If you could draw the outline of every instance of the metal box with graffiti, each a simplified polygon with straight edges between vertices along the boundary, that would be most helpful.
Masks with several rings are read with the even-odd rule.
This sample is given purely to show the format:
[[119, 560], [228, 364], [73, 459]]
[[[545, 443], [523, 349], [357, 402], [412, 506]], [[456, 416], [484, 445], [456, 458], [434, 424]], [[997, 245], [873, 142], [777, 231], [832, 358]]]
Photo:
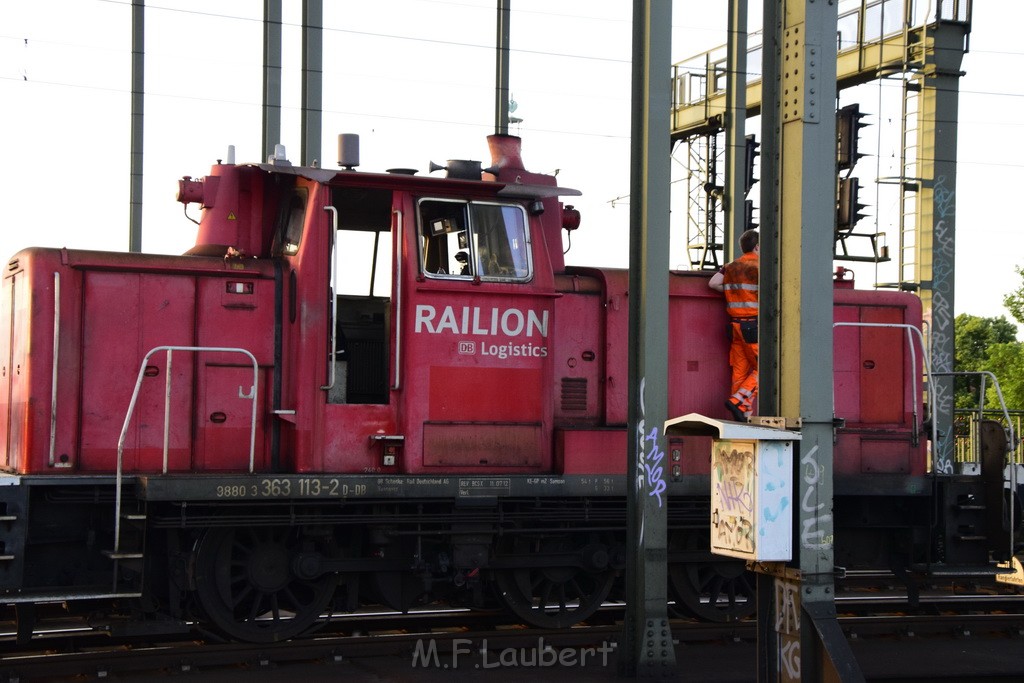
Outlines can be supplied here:
[[792, 558], [792, 512], [795, 493], [793, 474], [793, 441], [800, 438], [799, 433], [712, 419], [695, 413], [666, 422], [666, 433], [681, 435], [713, 435], [710, 471], [710, 549], [712, 553], [754, 561], [785, 561]]

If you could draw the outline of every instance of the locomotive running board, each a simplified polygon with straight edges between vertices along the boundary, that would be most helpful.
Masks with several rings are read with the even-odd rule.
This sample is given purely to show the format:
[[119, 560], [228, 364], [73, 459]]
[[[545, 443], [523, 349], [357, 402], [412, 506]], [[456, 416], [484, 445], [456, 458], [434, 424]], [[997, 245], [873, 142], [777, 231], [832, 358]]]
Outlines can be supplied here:
[[142, 592], [90, 592], [81, 594], [63, 593], [52, 593], [5, 595], [1, 599], [6, 604], [29, 603], [42, 603], [84, 600], [130, 598], [137, 598], [142, 597]]
[[[540, 473], [502, 475], [493, 473], [473, 475], [391, 474], [366, 475], [326, 474], [262, 474], [187, 475], [137, 475], [137, 498], [147, 501], [200, 501], [233, 503], [280, 499], [301, 501], [362, 500], [382, 498], [400, 499], [413, 497], [444, 498], [479, 502], [519, 496], [572, 497], [622, 497], [626, 495], [626, 478], [622, 475], [563, 475]], [[669, 496], [706, 496], [710, 486], [708, 474], [667, 482]]]
[[1013, 573], [1013, 569], [1005, 565], [1001, 566], [995, 563], [986, 565], [966, 566], [924, 565], [912, 565], [908, 568], [913, 572], [939, 578], [995, 577], [1002, 574]]

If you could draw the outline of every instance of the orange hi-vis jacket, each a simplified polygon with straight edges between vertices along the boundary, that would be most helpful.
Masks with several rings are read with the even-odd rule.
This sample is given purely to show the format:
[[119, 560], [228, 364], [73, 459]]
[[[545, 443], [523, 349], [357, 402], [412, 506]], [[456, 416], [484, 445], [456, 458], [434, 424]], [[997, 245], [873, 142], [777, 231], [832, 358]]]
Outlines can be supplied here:
[[723, 267], [723, 275], [724, 293], [727, 305], [727, 314], [733, 318], [752, 318], [758, 316], [759, 255], [751, 250]]

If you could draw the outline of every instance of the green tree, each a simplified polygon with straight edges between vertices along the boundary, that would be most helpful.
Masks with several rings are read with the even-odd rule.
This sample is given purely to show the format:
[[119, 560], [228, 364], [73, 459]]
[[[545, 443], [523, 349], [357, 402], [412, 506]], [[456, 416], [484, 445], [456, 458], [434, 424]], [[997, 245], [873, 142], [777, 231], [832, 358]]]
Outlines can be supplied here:
[[[1020, 324], [1024, 324], [1024, 282], [1020, 287], [1004, 297], [1004, 305], [1011, 314]], [[1020, 267], [1016, 267], [1016, 272], [1024, 279], [1024, 270]]]
[[[993, 371], [1001, 385], [1010, 378], [1000, 372], [996, 372], [991, 365], [990, 353], [996, 346], [1003, 345], [1021, 347], [1020, 343], [1016, 341], [1016, 327], [1003, 316], [996, 318], [984, 318], [967, 314], [959, 314], [955, 320], [955, 369], [960, 372]], [[978, 406], [980, 382], [977, 378], [957, 378], [954, 390], [955, 408], [974, 408]], [[1009, 364], [1014, 355], [1010, 350], [1000, 350], [1003, 365]], [[1007, 397], [1008, 408], [1023, 404], [1011, 403]], [[1009, 366], [1000, 369], [1008, 370]]]
[[[987, 369], [994, 373], [999, 382], [1006, 406], [1010, 409], [1020, 409], [1024, 404], [1024, 343], [1016, 342], [996, 344], [989, 348], [988, 353]], [[994, 388], [989, 381], [986, 393], [986, 407], [996, 407], [1000, 405]]]

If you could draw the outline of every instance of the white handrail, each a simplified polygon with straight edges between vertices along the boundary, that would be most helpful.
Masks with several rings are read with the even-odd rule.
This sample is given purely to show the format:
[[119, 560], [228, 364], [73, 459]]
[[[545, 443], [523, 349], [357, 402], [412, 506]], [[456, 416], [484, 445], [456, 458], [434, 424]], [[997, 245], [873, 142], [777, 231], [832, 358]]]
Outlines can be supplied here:
[[[889, 328], [906, 330], [906, 334], [910, 341], [909, 345], [910, 353], [910, 370], [916, 375], [918, 368], [918, 356], [913, 347], [913, 336], [915, 335], [921, 345], [921, 353], [922, 364], [925, 369], [925, 374], [928, 379], [928, 386], [932, 387], [932, 365], [928, 360], [928, 356], [925, 352], [925, 337], [917, 327], [903, 323], [833, 323], [833, 328]], [[918, 429], [918, 383], [910, 382], [913, 402], [913, 426], [914, 430]], [[928, 406], [928, 417], [925, 421], [932, 417], [932, 405], [930, 400]], [[935, 421], [932, 420], [933, 444], [935, 441]]]
[[165, 400], [163, 444], [163, 463], [162, 470], [165, 475], [168, 469], [169, 433], [169, 410], [171, 382], [171, 355], [173, 351], [231, 353], [245, 354], [251, 361], [253, 369], [253, 383], [248, 393], [243, 393], [243, 388], [239, 386], [239, 397], [252, 401], [252, 420], [250, 434], [249, 465], [248, 470], [250, 474], [254, 472], [254, 459], [258, 396], [258, 363], [254, 355], [246, 349], [228, 347], [159, 346], [150, 350], [143, 358], [117, 446], [117, 453], [115, 493], [115, 526], [114, 553], [119, 552], [123, 469], [123, 450], [128, 429], [138, 398], [149, 360], [153, 354], [162, 351], [167, 351], [167, 361], [165, 371]]
[[[59, 340], [60, 330], [60, 272], [54, 272], [54, 306], [53, 329], [52, 375], [51, 380], [51, 407], [49, 441], [49, 466], [56, 467], [55, 456], [56, 443], [55, 445], [57, 414], [58, 385]], [[60, 465], [69, 467], [69, 463]]]
[[394, 294], [394, 308], [393, 323], [395, 331], [394, 378], [392, 389], [397, 390], [401, 388], [400, 361], [401, 357], [402, 284], [404, 277], [402, 256], [404, 243], [403, 224], [403, 212], [397, 209], [392, 211], [396, 218], [396, 225], [395, 248], [396, 260]]
[[338, 324], [337, 315], [338, 284], [337, 279], [338, 275], [337, 258], [338, 211], [334, 206], [323, 206], [324, 210], [332, 214], [332, 230], [330, 240], [331, 248], [330, 257], [332, 311], [330, 337], [331, 346], [328, 358], [328, 384], [319, 387], [323, 390], [328, 391], [334, 387], [336, 379], [335, 358], [337, 351], [337, 328]]
[[[925, 352], [924, 338], [921, 330], [910, 324], [884, 323], [848, 322], [834, 322], [832, 327], [864, 327], [905, 329], [907, 333], [912, 366], [911, 370], [916, 373], [916, 352], [912, 342], [915, 335], [921, 345], [922, 351], [922, 364], [930, 387], [934, 386], [932, 382], [932, 375], [930, 363]], [[930, 400], [928, 406], [928, 415], [925, 421], [931, 420], [932, 432], [931, 441], [933, 445], [932, 451], [934, 456], [937, 439], [937, 427], [934, 418], [934, 409]], [[914, 421], [914, 432], [916, 437], [918, 426], [917, 399], [917, 386], [916, 381], [911, 383]]]
[[[1016, 448], [1016, 435], [997, 377], [990, 371], [950, 371], [933, 373], [938, 376], [981, 376], [983, 381], [982, 390], [984, 392], [984, 377], [990, 377], [993, 383], [993, 387], [996, 391], [1002, 413], [1007, 426], [1003, 431], [1007, 433], [1008, 443], [1008, 450], [1011, 451]], [[979, 410], [979, 420], [982, 413], [984, 402], [984, 394], [983, 392], [980, 398], [982, 405], [982, 410]]]

